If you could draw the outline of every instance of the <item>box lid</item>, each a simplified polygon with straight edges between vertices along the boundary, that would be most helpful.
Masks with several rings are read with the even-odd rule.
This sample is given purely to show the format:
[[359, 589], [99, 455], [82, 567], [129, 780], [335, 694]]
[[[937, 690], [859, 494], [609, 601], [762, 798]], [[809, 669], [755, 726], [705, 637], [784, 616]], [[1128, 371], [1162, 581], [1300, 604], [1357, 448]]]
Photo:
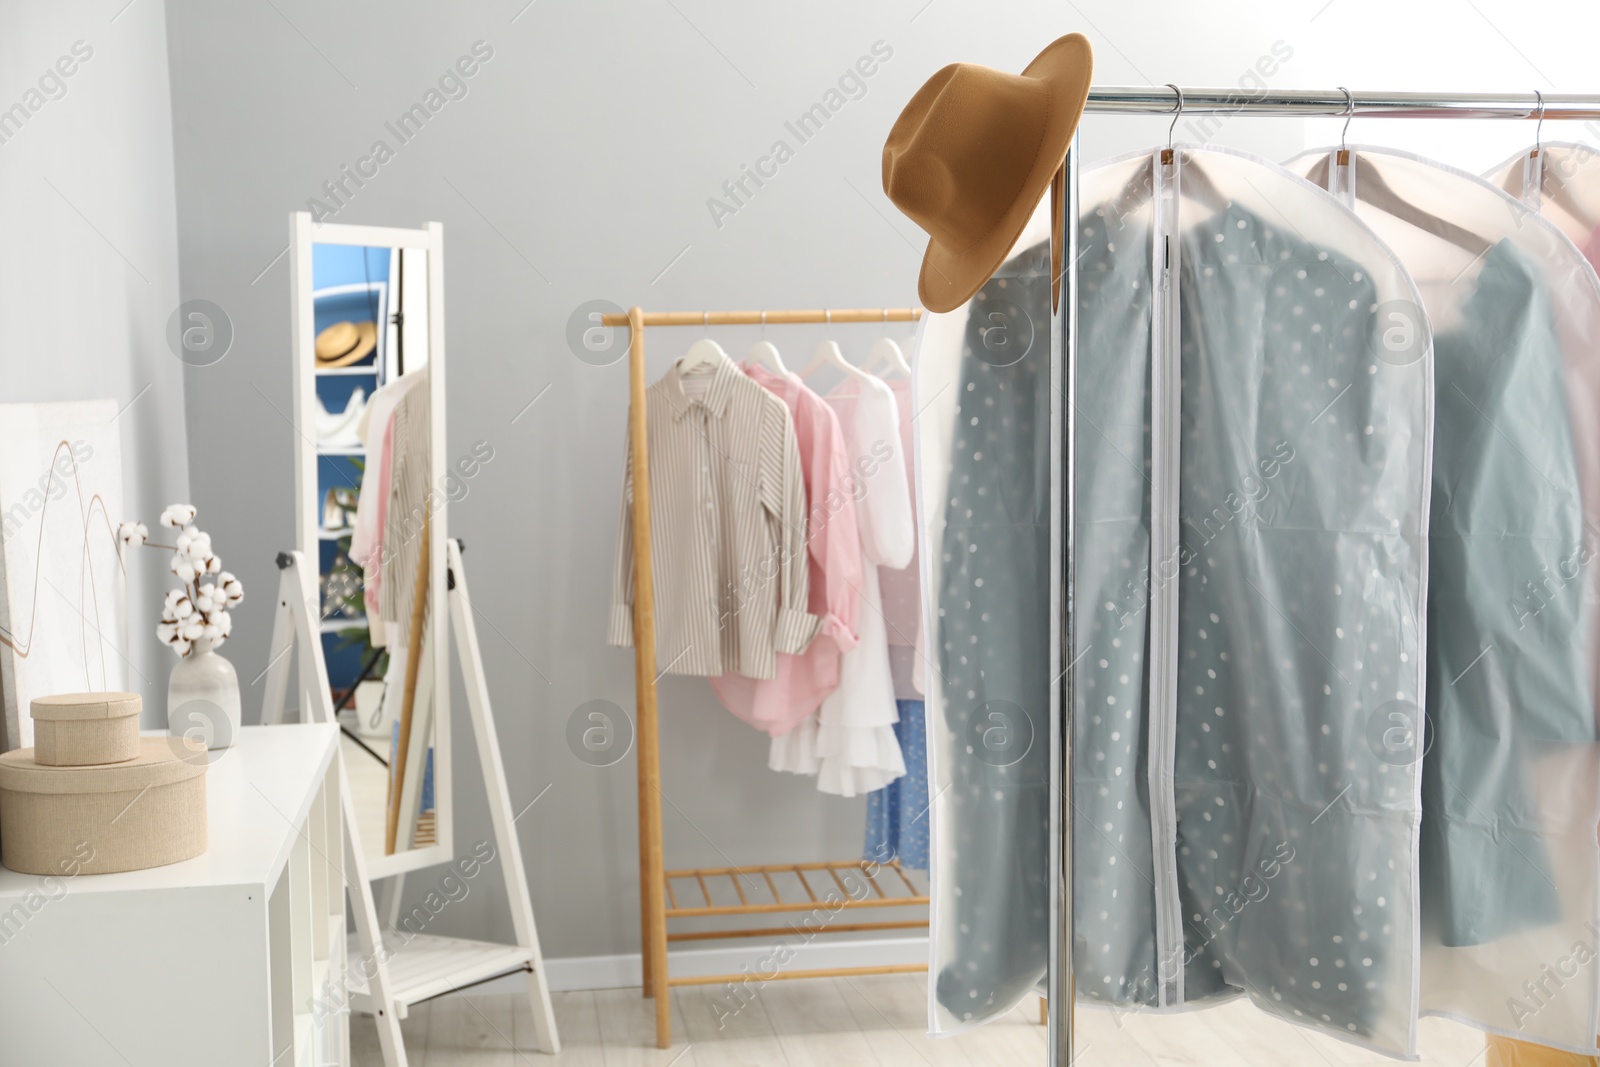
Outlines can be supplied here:
[[134, 759], [117, 763], [67, 767], [46, 766], [35, 762], [33, 748], [17, 749], [0, 755], [0, 788], [20, 792], [51, 794], [78, 794], [129, 791], [177, 783], [205, 774], [208, 764], [207, 749], [203, 742], [179, 737], [140, 737], [140, 753]]
[[62, 694], [38, 697], [31, 701], [31, 717], [35, 720], [71, 720], [119, 718], [139, 714], [142, 707], [141, 696], [130, 692], [88, 692]]

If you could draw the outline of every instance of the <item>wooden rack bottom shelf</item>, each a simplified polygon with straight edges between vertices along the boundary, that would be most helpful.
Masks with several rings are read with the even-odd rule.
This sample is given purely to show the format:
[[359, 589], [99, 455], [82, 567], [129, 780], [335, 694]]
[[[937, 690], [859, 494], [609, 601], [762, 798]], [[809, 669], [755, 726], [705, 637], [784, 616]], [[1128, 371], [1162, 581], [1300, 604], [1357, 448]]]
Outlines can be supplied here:
[[[928, 918], [880, 920], [834, 921], [846, 910], [928, 907], [927, 891], [916, 883], [898, 863], [874, 864], [859, 860], [671, 870], [664, 872], [665, 919], [669, 921], [747, 916], [774, 916], [787, 913], [797, 918], [786, 925], [742, 926], [722, 929], [668, 930], [668, 943], [794, 935], [808, 941], [816, 935], [929, 928]], [[801, 970], [782, 970], [761, 980], [774, 980], [926, 972], [927, 964], [895, 964]], [[702, 985], [747, 980], [748, 974], [669, 976], [667, 986]]]

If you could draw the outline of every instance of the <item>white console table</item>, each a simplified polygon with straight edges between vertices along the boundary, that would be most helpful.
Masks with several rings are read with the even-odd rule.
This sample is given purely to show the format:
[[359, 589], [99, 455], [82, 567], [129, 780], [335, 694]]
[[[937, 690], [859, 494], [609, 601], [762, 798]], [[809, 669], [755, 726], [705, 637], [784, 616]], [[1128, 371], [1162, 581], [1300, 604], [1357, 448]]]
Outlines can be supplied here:
[[213, 754], [207, 776], [208, 850], [190, 861], [141, 871], [51, 879], [0, 869], [0, 1063], [23, 1065], [125, 1065], [277, 1067], [350, 1064], [348, 1014], [343, 1003], [328, 1003], [327, 989], [342, 991], [345, 966], [344, 858], [336, 727], [327, 723], [244, 728], [235, 746]]

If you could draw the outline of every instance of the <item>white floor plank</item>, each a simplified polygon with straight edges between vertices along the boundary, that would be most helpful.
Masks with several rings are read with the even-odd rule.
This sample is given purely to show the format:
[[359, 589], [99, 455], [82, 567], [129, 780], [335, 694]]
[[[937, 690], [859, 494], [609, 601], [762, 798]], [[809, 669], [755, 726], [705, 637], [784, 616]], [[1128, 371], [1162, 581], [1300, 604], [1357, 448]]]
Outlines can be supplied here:
[[795, 980], [771, 982], [761, 989], [758, 996], [773, 1026], [789, 1067], [873, 1067], [877, 1064], [877, 1058], [836, 984], [828, 981]]
[[[698, 1067], [697, 1051], [691, 1048], [686, 1052], [686, 1026], [680, 1004], [675, 995], [672, 1002], [673, 1047], [666, 1050], [656, 1049], [654, 1000], [644, 998], [638, 987], [624, 989], [602, 990], [593, 992], [605, 1067]], [[573, 1048], [563, 1030], [563, 1058]]]
[[844, 1002], [881, 1063], [888, 1067], [906, 1064], [912, 1067], [970, 1067], [970, 1061], [960, 1046], [952, 1041], [930, 1039], [927, 1035], [927, 1009], [926, 980], [920, 976], [891, 975], [842, 978], [837, 980], [843, 988]]
[[[526, 998], [517, 994], [452, 995], [418, 1005], [401, 1025], [412, 1067], [873, 1067], [1025, 1067], [1046, 1064], [1046, 1029], [1039, 1024], [1035, 997], [989, 1025], [952, 1038], [927, 1038], [927, 978], [919, 974], [771, 982], [741, 1006], [718, 987], [682, 987], [673, 992], [674, 1047], [665, 1051], [654, 1048], [654, 1005], [634, 988], [553, 995], [564, 1051], [557, 1058], [533, 1052], [533, 1023]], [[1079, 1065], [1090, 1067], [1378, 1067], [1398, 1061], [1282, 1023], [1242, 1000], [1195, 1012], [1168, 1016], [1080, 1010], [1077, 1014]], [[1453, 1022], [1427, 1018], [1420, 1024], [1422, 1063], [1427, 1067], [1483, 1067], [1483, 1035]], [[351, 1021], [353, 1063], [359, 1067], [381, 1067], [382, 1060], [371, 1018], [356, 1015]]]
[[787, 1060], [760, 994], [750, 999], [731, 998], [723, 988], [712, 986], [679, 987], [673, 995], [685, 1021], [684, 1038], [691, 1043], [697, 1067], [770, 1067], [786, 1064]]

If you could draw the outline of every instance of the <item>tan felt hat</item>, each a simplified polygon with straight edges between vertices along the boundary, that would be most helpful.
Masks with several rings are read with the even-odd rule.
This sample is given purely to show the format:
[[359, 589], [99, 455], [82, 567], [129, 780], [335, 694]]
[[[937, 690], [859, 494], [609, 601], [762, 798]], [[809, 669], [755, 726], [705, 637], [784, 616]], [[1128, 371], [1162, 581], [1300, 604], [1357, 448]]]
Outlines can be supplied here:
[[[1086, 37], [1074, 32], [1048, 45], [1019, 76], [970, 63], [951, 64], [935, 74], [909, 101], [890, 132], [883, 151], [883, 187], [892, 202], [931, 236], [919, 280], [919, 298], [934, 312], [950, 312], [972, 297], [1004, 261], [1062, 164], [1086, 104], [1092, 77], [1092, 51]], [[1058, 197], [1052, 197], [1052, 213], [1059, 211]]]
[[315, 343], [315, 355], [317, 366], [323, 368], [334, 368], [354, 364], [369, 355], [375, 347], [377, 335], [375, 323], [369, 321], [358, 323], [343, 321], [329, 326], [317, 335]]

